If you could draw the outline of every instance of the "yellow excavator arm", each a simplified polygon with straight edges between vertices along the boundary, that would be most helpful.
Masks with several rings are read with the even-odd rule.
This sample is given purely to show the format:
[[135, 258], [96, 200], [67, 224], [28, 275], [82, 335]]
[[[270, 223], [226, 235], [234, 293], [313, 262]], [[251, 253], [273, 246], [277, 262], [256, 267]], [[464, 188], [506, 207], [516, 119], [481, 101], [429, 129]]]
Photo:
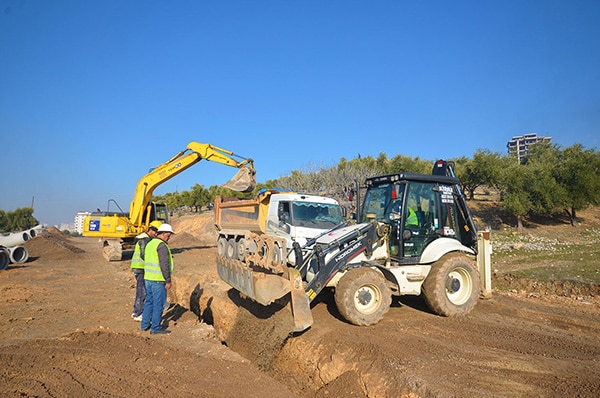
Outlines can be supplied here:
[[[144, 216], [148, 210], [153, 192], [158, 186], [182, 172], [203, 159], [219, 163], [239, 169], [238, 173], [224, 186], [237, 191], [246, 192], [252, 191], [256, 185], [255, 172], [252, 159], [243, 158], [230, 151], [208, 144], [190, 142], [185, 150], [178, 153], [166, 162], [153, 169], [139, 180], [134, 196], [130, 206], [129, 219], [132, 226], [136, 229], [151, 221]], [[238, 162], [234, 157], [242, 159]]]

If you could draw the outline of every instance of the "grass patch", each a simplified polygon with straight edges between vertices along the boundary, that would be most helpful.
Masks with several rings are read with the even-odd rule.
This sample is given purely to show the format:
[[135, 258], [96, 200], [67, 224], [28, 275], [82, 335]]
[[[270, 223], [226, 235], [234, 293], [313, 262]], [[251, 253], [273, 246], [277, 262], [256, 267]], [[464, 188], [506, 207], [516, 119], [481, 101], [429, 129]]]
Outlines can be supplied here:
[[579, 244], [565, 245], [565, 244], [550, 246], [541, 245], [539, 250], [527, 249], [519, 249], [496, 252], [492, 254], [492, 260], [497, 273], [510, 273], [517, 277], [537, 280], [542, 282], [571, 281], [587, 284], [600, 284], [600, 244], [596, 243], [592, 244]]

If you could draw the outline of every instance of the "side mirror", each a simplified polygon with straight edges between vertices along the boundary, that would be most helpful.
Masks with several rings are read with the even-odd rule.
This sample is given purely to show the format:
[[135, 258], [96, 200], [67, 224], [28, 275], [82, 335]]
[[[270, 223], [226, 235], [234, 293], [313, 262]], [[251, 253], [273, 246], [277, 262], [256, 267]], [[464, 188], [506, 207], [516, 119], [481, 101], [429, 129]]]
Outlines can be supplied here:
[[403, 241], [404, 240], [409, 240], [412, 236], [412, 232], [410, 230], [406, 229], [405, 229], [402, 234]]

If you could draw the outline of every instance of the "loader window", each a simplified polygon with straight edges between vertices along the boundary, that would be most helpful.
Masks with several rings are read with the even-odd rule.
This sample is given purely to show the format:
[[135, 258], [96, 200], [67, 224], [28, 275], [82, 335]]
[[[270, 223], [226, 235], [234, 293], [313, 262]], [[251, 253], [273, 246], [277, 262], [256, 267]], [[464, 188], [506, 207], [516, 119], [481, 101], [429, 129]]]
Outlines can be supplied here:
[[389, 205], [392, 197], [401, 199], [403, 194], [403, 185], [398, 189], [392, 184], [385, 184], [372, 187], [367, 190], [363, 203], [360, 223], [368, 222], [374, 219], [377, 220], [385, 221], [386, 217], [390, 212]]
[[435, 184], [426, 182], [411, 182], [408, 187], [406, 199], [406, 207], [411, 209], [414, 213], [411, 224], [405, 222], [404, 229], [410, 231], [410, 238], [402, 241], [403, 257], [419, 257], [430, 242], [437, 238], [436, 228], [439, 222], [439, 211], [437, 206]]
[[457, 211], [453, 187], [445, 185], [439, 185], [439, 191], [441, 206], [440, 224], [439, 227], [443, 236], [450, 237], [458, 237], [458, 233], [460, 232], [459, 225], [457, 221]]

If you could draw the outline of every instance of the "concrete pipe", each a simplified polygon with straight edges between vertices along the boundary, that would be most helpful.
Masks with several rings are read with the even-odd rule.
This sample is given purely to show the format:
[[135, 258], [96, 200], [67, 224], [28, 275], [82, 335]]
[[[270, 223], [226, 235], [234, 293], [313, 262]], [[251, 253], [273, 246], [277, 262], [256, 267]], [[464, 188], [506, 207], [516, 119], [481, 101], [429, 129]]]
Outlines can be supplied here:
[[10, 261], [13, 263], [17, 263], [21, 264], [26, 262], [28, 260], [29, 256], [28, 252], [26, 248], [22, 246], [17, 246], [9, 248], [10, 256]]
[[33, 238], [39, 235], [43, 232], [43, 228], [42, 225], [38, 225], [29, 230], [30, 237]]
[[3, 247], [0, 247], [0, 270], [3, 270], [7, 268], [9, 263], [10, 263], [10, 255], [9, 250]]
[[9, 247], [17, 246], [22, 244], [29, 240], [30, 236], [28, 232], [22, 231], [23, 232], [12, 233], [6, 236], [0, 236], [0, 246]]

